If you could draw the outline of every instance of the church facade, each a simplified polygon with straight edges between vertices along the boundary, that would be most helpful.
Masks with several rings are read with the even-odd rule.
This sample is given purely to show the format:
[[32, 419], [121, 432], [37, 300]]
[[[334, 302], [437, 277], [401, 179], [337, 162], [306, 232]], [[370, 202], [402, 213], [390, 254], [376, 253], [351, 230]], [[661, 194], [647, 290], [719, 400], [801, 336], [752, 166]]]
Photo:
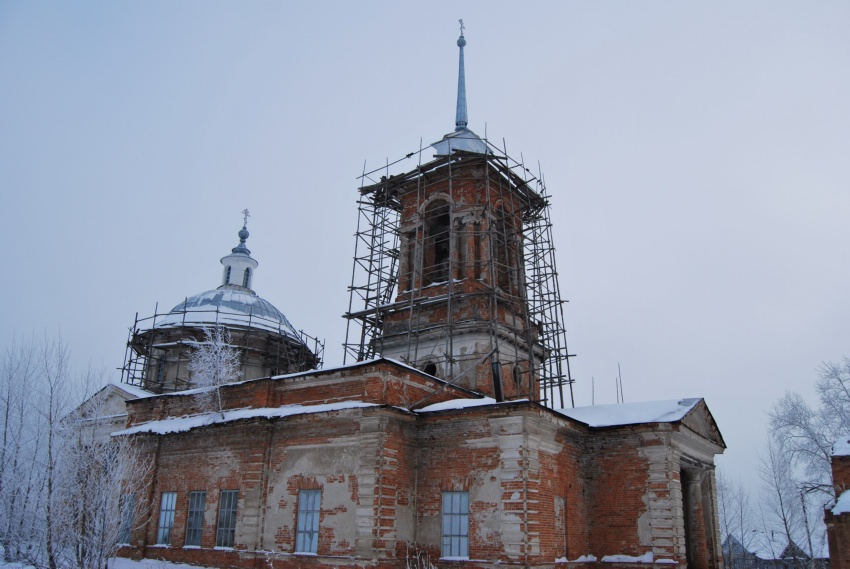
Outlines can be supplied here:
[[660, 560], [702, 569], [721, 566], [713, 460], [724, 444], [705, 402], [699, 399], [553, 410], [528, 400], [498, 402], [390, 360], [378, 359], [346, 367], [250, 381], [224, 387], [225, 412], [199, 413], [193, 393], [153, 396], [128, 402], [129, 426], [122, 434], [132, 436], [154, 466], [147, 496], [136, 497], [148, 516], [133, 533], [123, 554], [226, 567], [353, 566], [403, 567], [412, 554], [425, 553], [436, 566], [493, 567], [503, 563], [540, 567], [567, 560], [587, 563], [609, 556], [627, 556], [648, 563]]
[[[302, 357], [305, 367], [266, 377], [250, 377], [220, 387], [221, 408], [209, 410], [187, 377], [168, 388], [127, 402], [127, 425], [115, 435], [130, 437], [152, 466], [144, 495], [127, 496], [121, 555], [223, 567], [496, 567], [506, 564], [527, 567], [672, 564], [697, 569], [722, 567], [714, 461], [726, 446], [706, 403], [699, 398], [578, 408], [571, 405], [568, 351], [555, 310], [561, 310], [554, 263], [535, 264], [528, 259], [545, 256], [546, 197], [467, 125], [463, 54], [466, 41], [461, 34], [457, 129], [433, 145], [434, 159], [401, 174], [386, 175], [360, 187], [361, 201], [370, 201], [375, 219], [392, 220], [390, 235], [399, 240], [376, 256], [374, 243], [363, 264], [379, 267], [376, 290], [368, 289], [364, 310], [350, 310], [345, 317], [360, 326], [346, 346], [354, 360], [340, 367], [314, 370], [319, 358]], [[248, 280], [257, 266], [240, 257], [242, 271]]]

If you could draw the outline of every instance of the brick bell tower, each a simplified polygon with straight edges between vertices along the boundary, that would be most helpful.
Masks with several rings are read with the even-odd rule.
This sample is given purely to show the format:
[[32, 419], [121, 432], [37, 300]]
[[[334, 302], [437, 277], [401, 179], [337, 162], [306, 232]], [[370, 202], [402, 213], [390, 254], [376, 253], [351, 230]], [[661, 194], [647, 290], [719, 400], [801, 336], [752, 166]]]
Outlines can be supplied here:
[[[501, 400], [527, 398], [562, 407], [573, 403], [569, 365], [548, 212], [548, 198], [541, 180], [468, 128], [464, 60], [465, 40], [461, 21], [457, 102], [455, 130], [427, 148], [374, 172], [364, 173], [360, 190], [360, 213], [347, 329], [346, 358], [360, 360], [378, 356], [399, 360], [446, 381]], [[419, 164], [408, 172], [390, 174], [390, 167], [417, 156]], [[433, 158], [423, 164], [423, 157], [433, 153]]]

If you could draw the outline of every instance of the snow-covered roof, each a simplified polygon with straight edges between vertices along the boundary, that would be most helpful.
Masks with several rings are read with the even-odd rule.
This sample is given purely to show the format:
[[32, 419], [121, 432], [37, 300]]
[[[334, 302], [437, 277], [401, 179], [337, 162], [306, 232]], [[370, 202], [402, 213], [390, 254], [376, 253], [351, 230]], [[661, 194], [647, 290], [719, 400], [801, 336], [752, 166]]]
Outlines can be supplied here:
[[[602, 405], [574, 408], [553, 409], [558, 413], [586, 424], [591, 427], [600, 427], [619, 426], [633, 424], [675, 422], [681, 420], [701, 401], [700, 397], [672, 400], [610, 405]], [[418, 413], [424, 413], [468, 408], [487, 405], [499, 404], [495, 399], [488, 397], [471, 399], [455, 399], [430, 405], [416, 411]], [[504, 402], [506, 404], [528, 401], [524, 399]]]
[[418, 413], [424, 413], [448, 410], [462, 409], [472, 407], [497, 404], [495, 399], [488, 397], [483, 397], [476, 399], [455, 399], [430, 405], [417, 410], [415, 411]]
[[226, 285], [187, 298], [172, 309], [169, 314], [155, 320], [154, 328], [178, 327], [185, 324], [199, 326], [220, 324], [225, 326], [232, 325], [257, 328], [281, 333], [301, 342], [300, 336], [282, 312], [270, 303], [250, 290], [230, 285]]
[[133, 397], [138, 399], [150, 397], [155, 394], [139, 387], [114, 381], [109, 384], [127, 393]]
[[113, 436], [128, 435], [141, 433], [164, 434], [183, 432], [200, 427], [251, 418], [279, 418], [291, 416], [377, 406], [377, 404], [357, 401], [346, 401], [337, 403], [313, 405], [289, 405], [271, 408], [248, 408], [233, 410], [227, 410], [222, 413], [214, 412], [176, 418], [170, 418], [142, 423], [126, 429], [112, 433]]
[[837, 515], [850, 512], [850, 490], [845, 490], [838, 498], [834, 506], [831, 511], [835, 515]]
[[604, 427], [648, 423], [659, 423], [676, 422], [681, 420], [702, 400], [699, 398], [689, 398], [671, 400], [631, 403], [600, 405], [572, 408], [565, 408], [555, 409], [556, 412], [586, 424], [591, 427]]
[[844, 435], [846, 436], [841, 437], [833, 443], [832, 452], [832, 456], [850, 456], [850, 436]]

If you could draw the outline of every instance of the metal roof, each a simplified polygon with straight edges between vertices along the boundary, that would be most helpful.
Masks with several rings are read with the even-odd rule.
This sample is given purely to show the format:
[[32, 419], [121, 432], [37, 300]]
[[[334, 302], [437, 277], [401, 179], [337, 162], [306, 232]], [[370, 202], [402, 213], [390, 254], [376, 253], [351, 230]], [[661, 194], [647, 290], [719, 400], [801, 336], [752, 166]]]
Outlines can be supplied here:
[[226, 285], [187, 298], [176, 306], [165, 316], [157, 319], [154, 328], [176, 327], [184, 325], [214, 325], [252, 327], [281, 333], [301, 342], [301, 337], [282, 312], [269, 302], [248, 289], [231, 285]]

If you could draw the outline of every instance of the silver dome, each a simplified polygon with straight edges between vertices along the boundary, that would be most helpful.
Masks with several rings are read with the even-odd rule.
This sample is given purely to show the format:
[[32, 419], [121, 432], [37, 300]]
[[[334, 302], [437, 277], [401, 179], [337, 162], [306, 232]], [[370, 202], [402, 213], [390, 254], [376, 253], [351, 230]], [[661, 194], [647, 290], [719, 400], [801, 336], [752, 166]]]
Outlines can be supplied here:
[[232, 286], [224, 286], [189, 297], [175, 307], [164, 317], [156, 321], [154, 328], [177, 327], [183, 325], [201, 326], [218, 324], [228, 326], [253, 327], [284, 334], [301, 342], [301, 337], [282, 312], [252, 291]]

